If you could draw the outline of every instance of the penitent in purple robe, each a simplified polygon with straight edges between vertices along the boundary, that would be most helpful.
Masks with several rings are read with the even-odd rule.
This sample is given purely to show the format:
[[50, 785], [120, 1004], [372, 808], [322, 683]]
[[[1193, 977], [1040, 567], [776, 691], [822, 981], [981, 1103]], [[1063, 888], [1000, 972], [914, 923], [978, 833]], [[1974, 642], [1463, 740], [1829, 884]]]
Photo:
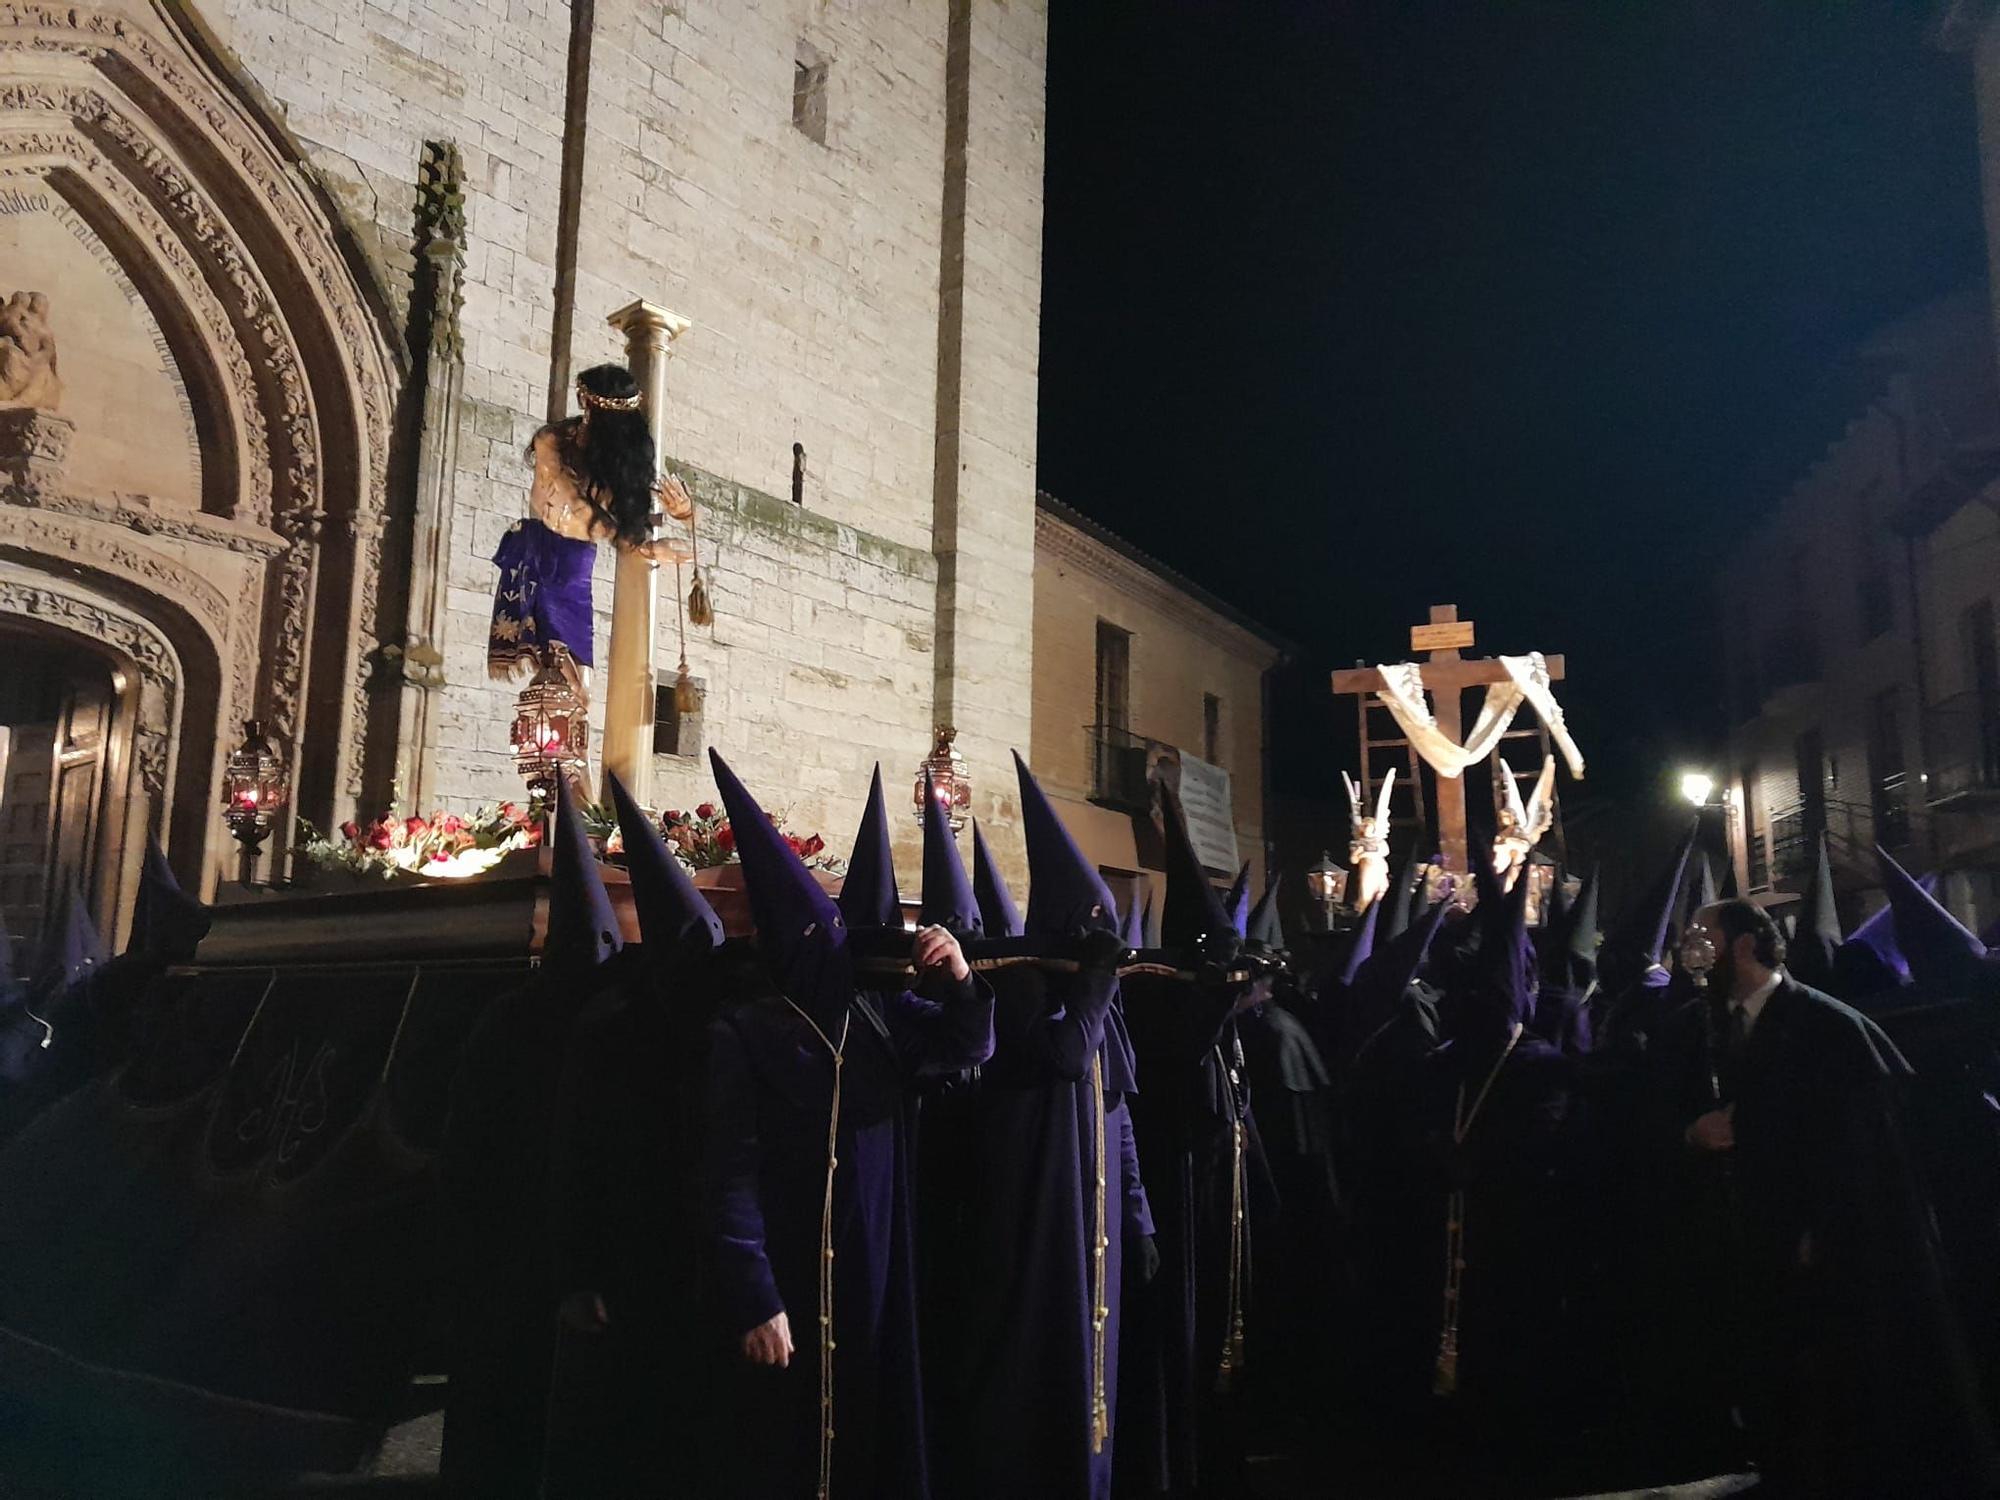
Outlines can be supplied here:
[[[953, 1165], [960, 1182], [925, 1203], [952, 1212], [934, 1305], [946, 1321], [931, 1379], [936, 1394], [938, 1494], [975, 1500], [1009, 1500], [1028, 1494], [1053, 1500], [1103, 1500], [1109, 1496], [1117, 1420], [1117, 1370], [1122, 1272], [1130, 1239], [1154, 1233], [1133, 1144], [1127, 1099], [1133, 1090], [1132, 1060], [1112, 973], [1060, 975], [1022, 966], [996, 972], [995, 1051], [953, 1132], [962, 1153]], [[1100, 1083], [1102, 1094], [1104, 1339], [1100, 1348], [1093, 1329], [1092, 1304], [1096, 1300]], [[1104, 1402], [1104, 1434], [1094, 1442], [1097, 1402]]]
[[[725, 1443], [719, 1492], [785, 1499], [813, 1495], [818, 1475], [820, 1419], [819, 1260], [834, 1066], [825, 1046], [800, 1014], [780, 998], [738, 1005], [713, 1027], [708, 1112], [709, 1208], [717, 1306], [731, 1340], [786, 1311], [796, 1349], [787, 1369], [734, 1368], [729, 1431], [744, 1440]], [[928, 1496], [915, 1306], [910, 1087], [918, 1077], [978, 1065], [991, 1049], [992, 993], [977, 979], [936, 994], [853, 995], [844, 1017], [817, 1016], [820, 1026], [846, 1024], [833, 1193], [833, 1494], [915, 1500]]]

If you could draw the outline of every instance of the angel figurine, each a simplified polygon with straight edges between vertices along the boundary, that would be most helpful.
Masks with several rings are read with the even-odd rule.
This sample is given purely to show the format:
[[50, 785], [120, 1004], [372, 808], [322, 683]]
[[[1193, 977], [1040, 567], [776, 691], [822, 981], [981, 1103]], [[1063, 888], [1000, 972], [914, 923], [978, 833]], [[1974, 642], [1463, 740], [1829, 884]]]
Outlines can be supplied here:
[[1496, 754], [1494, 774], [1504, 800], [1499, 812], [1493, 854], [1494, 872], [1505, 890], [1511, 891], [1533, 847], [1553, 824], [1553, 793], [1556, 767], [1553, 755], [1548, 756], [1524, 807], [1516, 779]]
[[1354, 909], [1359, 914], [1386, 894], [1389, 886], [1389, 849], [1390, 801], [1397, 772], [1392, 766], [1382, 781], [1373, 816], [1364, 815], [1362, 789], [1344, 770], [1342, 776], [1350, 802], [1352, 827], [1350, 853], [1355, 875]]

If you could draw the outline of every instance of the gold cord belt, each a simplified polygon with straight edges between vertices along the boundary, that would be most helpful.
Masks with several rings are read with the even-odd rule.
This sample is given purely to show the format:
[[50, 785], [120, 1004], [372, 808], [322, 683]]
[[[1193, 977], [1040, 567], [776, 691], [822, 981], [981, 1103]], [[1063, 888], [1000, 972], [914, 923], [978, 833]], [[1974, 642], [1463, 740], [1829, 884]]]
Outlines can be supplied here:
[[[1224, 1077], [1230, 1079], [1226, 1091], [1232, 1118], [1232, 1160], [1227, 1324], [1216, 1382], [1217, 1394], [1230, 1395], [1245, 1362], [1245, 1320], [1243, 1286], [1247, 1247], [1247, 1227], [1245, 1211], [1245, 1161], [1246, 1131], [1237, 1102], [1236, 1089], [1224, 1064]], [[1218, 1064], [1224, 1063], [1218, 1048]]]
[[835, 1045], [807, 1012], [787, 997], [786, 1001], [827, 1047], [833, 1062], [834, 1073], [827, 1141], [827, 1162], [821, 1226], [818, 1289], [820, 1399], [819, 1477], [816, 1500], [830, 1500], [834, 1432], [833, 1425], [834, 1328], [833, 1323], [833, 1214], [842, 1067], [852, 1016], [851, 1011], [844, 1013], [839, 1044]]
[[[1463, 1275], [1466, 1265], [1464, 1245], [1465, 1192], [1455, 1188], [1448, 1197], [1446, 1233], [1446, 1268], [1439, 1347], [1434, 1370], [1433, 1395], [1450, 1396], [1456, 1393], [1459, 1350], [1459, 1320]], [[1522, 1035], [1522, 1024], [1514, 1022], [1507, 1045], [1493, 1064], [1468, 1112], [1462, 1081], [1457, 1092], [1453, 1134], [1454, 1147], [1462, 1145], [1507, 1060]]]
[[1099, 1454], [1110, 1435], [1110, 1419], [1106, 1387], [1106, 1371], [1108, 1355], [1108, 1179], [1107, 1124], [1104, 1093], [1102, 1049], [1092, 1058], [1091, 1085], [1094, 1105], [1095, 1205], [1093, 1224], [1093, 1277], [1092, 1306], [1093, 1356], [1092, 1383], [1092, 1454]]

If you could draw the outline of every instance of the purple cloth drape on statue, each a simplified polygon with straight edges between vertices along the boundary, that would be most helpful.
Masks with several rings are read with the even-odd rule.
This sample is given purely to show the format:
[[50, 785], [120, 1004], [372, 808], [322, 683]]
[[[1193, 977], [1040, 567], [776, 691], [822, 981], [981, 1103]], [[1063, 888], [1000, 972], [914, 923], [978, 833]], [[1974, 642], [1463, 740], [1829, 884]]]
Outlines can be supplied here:
[[505, 534], [493, 559], [500, 572], [494, 602], [488, 652], [489, 671], [503, 678], [546, 646], [561, 643], [580, 666], [592, 666], [593, 616], [591, 582], [596, 545], [590, 540], [561, 537], [538, 519], [527, 518], [515, 523]]

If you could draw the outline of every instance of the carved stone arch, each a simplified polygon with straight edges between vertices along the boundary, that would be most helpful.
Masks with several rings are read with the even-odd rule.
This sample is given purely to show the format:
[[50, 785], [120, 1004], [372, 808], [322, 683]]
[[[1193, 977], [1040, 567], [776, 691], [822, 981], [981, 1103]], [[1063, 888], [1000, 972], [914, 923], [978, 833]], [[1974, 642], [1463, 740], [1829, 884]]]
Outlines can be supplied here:
[[323, 825], [347, 815], [359, 794], [364, 765], [392, 760], [395, 747], [371, 744], [364, 683], [375, 644], [401, 638], [402, 621], [384, 619], [379, 581], [390, 502], [391, 452], [402, 363], [381, 290], [371, 284], [337, 217], [316, 195], [297, 149], [217, 61], [186, 7], [163, 0], [108, 0], [95, 6], [0, 0], [0, 188], [39, 176], [95, 232], [152, 305], [192, 402], [200, 394], [203, 516], [136, 495], [82, 493], [45, 473], [7, 476], [0, 453], [0, 518], [9, 504], [74, 515], [88, 529], [169, 532], [192, 574], [222, 587], [236, 603], [222, 634], [228, 681], [218, 684], [218, 707], [239, 708], [244, 687], [291, 756], [298, 810]]
[[218, 642], [190, 613], [133, 581], [78, 568], [50, 573], [16, 547], [0, 545], [0, 616], [72, 639], [112, 667], [122, 684], [117, 735], [122, 748], [110, 772], [118, 783], [107, 788], [108, 802], [121, 810], [108, 826], [95, 859], [101, 921], [108, 932], [121, 930], [132, 910], [145, 835], [159, 836], [173, 864], [191, 888], [200, 885], [217, 853], [213, 808], [223, 750], [215, 709], [223, 677]]

